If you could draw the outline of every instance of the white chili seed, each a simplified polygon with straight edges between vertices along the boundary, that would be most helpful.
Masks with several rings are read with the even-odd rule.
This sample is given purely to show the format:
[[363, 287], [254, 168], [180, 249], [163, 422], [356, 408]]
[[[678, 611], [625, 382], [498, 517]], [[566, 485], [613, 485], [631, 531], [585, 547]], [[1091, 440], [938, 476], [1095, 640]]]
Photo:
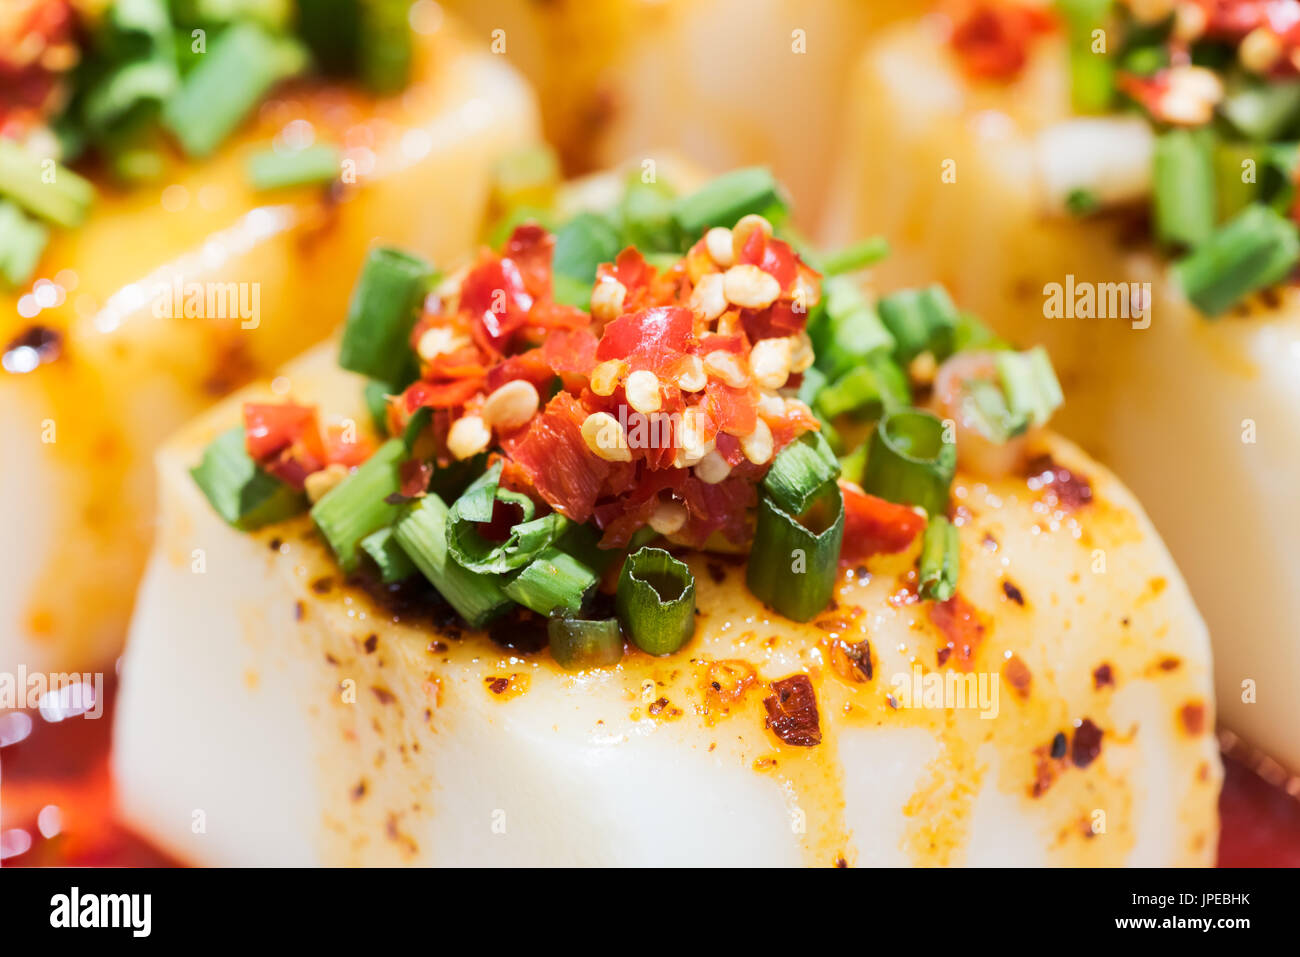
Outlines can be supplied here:
[[485, 400], [482, 411], [483, 418], [490, 427], [500, 431], [508, 431], [520, 427], [533, 417], [539, 406], [540, 399], [536, 388], [530, 381], [520, 379], [510, 381], [497, 389]]
[[581, 428], [583, 438], [590, 450], [604, 460], [614, 462], [627, 462], [632, 459], [624, 431], [617, 419], [605, 412], [596, 412], [587, 417]]
[[447, 435], [447, 449], [458, 459], [462, 460], [470, 458], [485, 450], [491, 442], [491, 432], [483, 418], [477, 415], [467, 415], [454, 422]]

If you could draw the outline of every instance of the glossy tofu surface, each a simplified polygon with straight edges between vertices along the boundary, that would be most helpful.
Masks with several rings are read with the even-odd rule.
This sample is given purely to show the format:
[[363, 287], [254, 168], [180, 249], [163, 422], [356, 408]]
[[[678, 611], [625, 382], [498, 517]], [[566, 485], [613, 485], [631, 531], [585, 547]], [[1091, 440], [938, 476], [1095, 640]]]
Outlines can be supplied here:
[[[849, 140], [835, 185], [845, 201], [828, 218], [827, 233], [836, 240], [875, 230], [890, 236], [894, 252], [875, 272], [883, 288], [942, 280], [956, 299], [1011, 339], [1048, 345], [1068, 399], [1054, 423], [1115, 471], [1138, 494], [1183, 571], [1214, 638], [1218, 697], [1223, 723], [1294, 770], [1300, 770], [1300, 745], [1292, 731], [1300, 721], [1300, 560], [1291, 544], [1300, 525], [1300, 442], [1300, 300], [1292, 288], [1213, 321], [1196, 312], [1171, 283], [1166, 264], [1140, 244], [1121, 216], [1081, 222], [1053, 213], [1052, 173], [1061, 167], [1044, 157], [1079, 120], [1070, 115], [1064, 51], [1056, 37], [1039, 42], [1023, 75], [1010, 85], [968, 83], [933, 21], [897, 27], [874, 42], [858, 66]], [[1118, 284], [1120, 308], [1104, 319], [1051, 311], [1049, 283], [1064, 291], [1067, 282], [1102, 290]], [[1135, 295], [1150, 301], [1149, 315], [1123, 312]]]
[[[91, 218], [81, 229], [57, 233], [29, 289], [0, 300], [0, 341], [10, 343], [35, 324], [53, 330], [61, 340], [60, 357], [25, 373], [11, 351], [0, 379], [0, 424], [9, 440], [10, 458], [0, 476], [0, 532], [23, 548], [5, 550], [0, 574], [0, 667], [58, 668], [101, 664], [121, 647], [132, 596], [153, 532], [151, 454], [166, 434], [223, 393], [275, 367], [341, 324], [360, 263], [371, 243], [393, 243], [443, 264], [475, 242], [486, 209], [493, 159], [537, 136], [536, 103], [520, 78], [499, 58], [471, 49], [450, 21], [419, 39], [415, 80], [400, 96], [376, 102], [337, 86], [305, 85], [282, 89], [220, 154], [201, 164], [177, 164], [160, 184], [120, 194], [103, 187]], [[245, 159], [289, 130], [341, 145], [355, 183], [343, 189], [255, 193], [246, 180]]]
[[[840, 582], [834, 606], [807, 625], [783, 620], [747, 593], [740, 562], [692, 557], [700, 611], [696, 635], [679, 654], [657, 659], [632, 650], [617, 667], [579, 674], [561, 671], [545, 650], [528, 653], [434, 621], [426, 610], [396, 607], [341, 576], [305, 517], [246, 536], [222, 524], [186, 473], [208, 440], [237, 419], [238, 399], [230, 399], [181, 432], [159, 453], [160, 533], [137, 608], [123, 670], [113, 758], [120, 803], [131, 825], [184, 859], [206, 864], [854, 864], [1209, 864], [1216, 844], [1219, 765], [1214, 741], [1208, 641], [1181, 580], [1139, 506], [1109, 473], [1064, 441], [1047, 435], [1040, 450], [1090, 484], [1092, 502], [1074, 510], [1018, 477], [989, 482], [960, 474], [953, 490], [962, 537], [962, 593], [983, 628], [967, 673], [939, 661], [946, 639], [913, 588], [914, 551], [871, 559]], [[334, 350], [325, 345], [283, 371], [292, 396], [362, 422], [359, 380], [334, 368]], [[772, 682], [806, 673], [815, 693], [821, 742], [812, 748], [787, 744], [765, 725]], [[959, 678], [972, 698], [926, 698], [925, 683]], [[866, 641], [870, 668], [852, 664], [844, 649]]]

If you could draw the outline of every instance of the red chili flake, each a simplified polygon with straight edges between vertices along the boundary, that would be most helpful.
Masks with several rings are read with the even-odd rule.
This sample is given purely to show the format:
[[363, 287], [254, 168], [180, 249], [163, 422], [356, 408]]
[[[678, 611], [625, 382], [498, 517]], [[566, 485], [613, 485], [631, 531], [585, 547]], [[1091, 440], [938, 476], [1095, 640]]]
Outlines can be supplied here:
[[1114, 685], [1114, 680], [1112, 668], [1109, 663], [1101, 663], [1093, 672], [1094, 687], [1098, 690], [1104, 687], [1110, 687]]
[[1185, 703], [1181, 708], [1179, 713], [1182, 724], [1185, 730], [1189, 735], [1198, 736], [1203, 733], [1205, 727], [1206, 707], [1201, 701]]
[[770, 683], [774, 694], [764, 699], [764, 706], [768, 715], [766, 724], [784, 743], [799, 747], [812, 747], [820, 743], [822, 739], [814, 688], [808, 675], [799, 674]]
[[1025, 602], [1022, 592], [1015, 584], [1008, 580], [1002, 580], [1002, 589], [1004, 594], [1008, 599], [1023, 607]]
[[31, 325], [12, 339], [5, 347], [0, 362], [5, 371], [16, 374], [28, 373], [41, 365], [57, 360], [62, 353], [63, 337], [59, 331], [42, 325]]
[[1103, 734], [1102, 730], [1089, 719], [1085, 717], [1075, 729], [1071, 750], [1071, 760], [1076, 767], [1085, 768], [1093, 762], [1100, 753]]
[[490, 677], [485, 680], [490, 691], [495, 694], [499, 695], [505, 693], [509, 687], [509, 679], [502, 677]]
[[865, 492], [858, 485], [842, 479], [839, 484], [843, 496], [845, 511], [845, 526], [840, 561], [842, 565], [850, 565], [876, 554], [896, 553], [908, 547], [924, 527], [925, 518], [909, 507], [890, 502]]
[[381, 704], [386, 705], [391, 704], [395, 699], [395, 695], [387, 689], [379, 686], [372, 686], [371, 690]]

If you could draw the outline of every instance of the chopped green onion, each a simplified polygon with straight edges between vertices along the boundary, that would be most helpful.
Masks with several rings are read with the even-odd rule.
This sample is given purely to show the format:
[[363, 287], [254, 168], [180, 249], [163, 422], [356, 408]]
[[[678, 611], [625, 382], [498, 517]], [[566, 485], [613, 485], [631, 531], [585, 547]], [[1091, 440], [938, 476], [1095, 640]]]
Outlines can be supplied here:
[[86, 125], [94, 131], [104, 131], [121, 121], [135, 110], [165, 103], [175, 92], [180, 82], [175, 63], [168, 59], [155, 58], [128, 62], [118, 67], [88, 90], [82, 110]]
[[1300, 112], [1300, 81], [1270, 79], [1251, 84], [1230, 93], [1219, 106], [1219, 111], [1241, 134], [1250, 139], [1265, 142], [1277, 140], [1294, 131]]
[[831, 420], [849, 413], [866, 418], [877, 418], [886, 410], [908, 404], [910, 400], [910, 389], [902, 369], [888, 357], [879, 354], [868, 357], [862, 364], [856, 365], [832, 384], [823, 388], [816, 396], [815, 407], [820, 415]]
[[405, 87], [410, 77], [414, 43], [409, 19], [411, 0], [368, 0], [363, 4], [358, 43], [358, 76], [367, 89], [380, 95], [396, 93]]
[[931, 518], [924, 532], [919, 563], [919, 593], [923, 599], [938, 601], [945, 601], [955, 594], [960, 568], [960, 541], [957, 528], [944, 516], [936, 516]]
[[1012, 414], [1017, 417], [1022, 417], [1030, 424], [1038, 426], [1045, 425], [1065, 399], [1046, 349], [1040, 346], [1022, 353], [1002, 351], [995, 358], [996, 368]]
[[1068, 44], [1071, 102], [1075, 111], [1082, 113], [1103, 113], [1112, 105], [1115, 89], [1115, 65], [1106, 52], [1093, 52], [1094, 31], [1107, 28], [1113, 4], [1111, 0], [1060, 0], [1058, 5], [1068, 25]]
[[356, 71], [358, 56], [358, 38], [361, 34], [361, 0], [296, 0], [298, 19], [297, 32], [311, 51], [314, 60], [322, 71], [333, 76], [353, 75]]
[[624, 644], [619, 622], [617, 618], [590, 620], [565, 617], [552, 617], [547, 624], [550, 650], [557, 663], [567, 670], [581, 670], [617, 664], [623, 656]]
[[246, 451], [244, 428], [234, 427], [216, 438], [205, 449], [200, 464], [191, 470], [191, 475], [217, 513], [232, 526], [245, 531], [285, 519], [301, 511], [307, 502], [302, 493], [260, 469]]
[[939, 361], [951, 354], [955, 327], [960, 316], [945, 288], [937, 283], [924, 288], [903, 290], [882, 298], [878, 307], [880, 318], [896, 341], [895, 357], [904, 365], [923, 352], [931, 352]]
[[680, 235], [673, 215], [674, 203], [673, 192], [663, 182], [645, 183], [639, 171], [630, 178], [619, 208], [623, 246], [633, 246], [645, 254], [657, 252], [678, 254], [684, 252], [685, 244]]
[[[1216, 223], [1229, 220], [1259, 198], [1267, 161], [1263, 155], [1264, 151], [1257, 144], [1217, 142], [1215, 146], [1213, 160], [1215, 177]], [[1248, 168], [1253, 168], [1253, 174], [1249, 178], [1245, 175]]]
[[808, 330], [813, 343], [817, 367], [832, 379], [838, 378], [874, 354], [892, 352], [896, 342], [855, 282], [844, 278], [831, 278], [823, 284], [823, 299], [810, 318]]
[[71, 229], [82, 222], [94, 198], [94, 189], [90, 182], [50, 159], [39, 157], [11, 140], [0, 137], [0, 196], [6, 196], [31, 213], [56, 225]]
[[163, 125], [174, 134], [187, 154], [192, 157], [205, 157], [211, 154], [256, 106], [276, 83], [301, 71], [307, 64], [307, 54], [300, 45], [286, 37], [274, 37], [253, 23], [243, 22], [234, 25], [216, 36], [208, 52], [184, 78], [179, 88], [163, 107]]
[[604, 216], [584, 211], [571, 219], [556, 232], [552, 264], [554, 280], [567, 279], [567, 283], [555, 282], [554, 294], [555, 300], [584, 309], [589, 308], [592, 285], [596, 277], [597, 268], [601, 263], [613, 261], [623, 246], [617, 230]]
[[560, 613], [575, 614], [580, 610], [587, 594], [596, 585], [598, 578], [595, 572], [570, 555], [553, 546], [543, 550], [512, 579], [505, 584], [504, 591], [510, 598], [540, 614], [549, 615]]
[[788, 512], [799, 514], [806, 510], [813, 499], [828, 482], [833, 482], [840, 474], [839, 464], [827, 442], [817, 431], [805, 433], [787, 446], [777, 455], [762, 482], [763, 489], [779, 505]]
[[341, 344], [339, 363], [343, 368], [395, 385], [410, 381], [416, 360], [407, 340], [435, 275], [434, 268], [422, 259], [392, 248], [378, 247], [370, 250], [351, 298]]
[[447, 545], [447, 506], [437, 495], [428, 494], [411, 505], [394, 526], [394, 537], [416, 567], [437, 589], [442, 596], [472, 628], [480, 628], [514, 605], [505, 593], [498, 576], [478, 574], [463, 568], [449, 557]]
[[34, 272], [48, 240], [48, 229], [40, 223], [25, 216], [16, 205], [0, 198], [0, 278], [11, 287], [18, 287], [26, 283]]
[[417, 570], [405, 552], [394, 538], [392, 527], [384, 527], [361, 540], [360, 547], [374, 561], [380, 572], [382, 583], [392, 583], [404, 580], [412, 575]]
[[400, 491], [399, 465], [407, 456], [407, 449], [400, 440], [391, 439], [385, 443], [362, 465], [315, 503], [311, 510], [313, 520], [333, 551], [342, 569], [348, 573], [355, 571], [359, 559], [357, 548], [362, 539], [381, 528], [392, 524], [400, 512], [400, 506], [388, 503], [385, 498]]
[[897, 503], [921, 506], [932, 516], [946, 512], [950, 485], [956, 469], [956, 446], [945, 440], [945, 424], [930, 412], [918, 409], [902, 409], [886, 414], [872, 435], [863, 484], [867, 492]]
[[868, 447], [867, 443], [863, 442], [853, 449], [850, 453], [839, 458], [841, 473], [848, 480], [861, 485], [866, 463]]
[[883, 237], [879, 236], [866, 239], [822, 256], [820, 270], [824, 276], [831, 277], [864, 269], [887, 257], [890, 250], [889, 242]]
[[374, 430], [380, 436], [388, 436], [388, 396], [397, 392], [385, 383], [371, 379], [364, 385], [363, 395], [367, 410], [369, 412]]
[[747, 585], [755, 597], [786, 617], [796, 621], [807, 621], [823, 610], [831, 599], [837, 574], [845, 521], [842, 492], [833, 480], [823, 485], [811, 500], [808, 508], [799, 513], [788, 512], [766, 494], [760, 498], [753, 542], [747, 570]]
[[256, 190], [271, 190], [306, 185], [328, 183], [339, 175], [341, 154], [337, 147], [326, 144], [318, 144], [313, 146], [289, 152], [278, 152], [272, 149], [259, 152], [249, 157], [247, 166], [248, 178]]
[[1175, 265], [1174, 272], [1185, 294], [1202, 312], [1211, 317], [1219, 315], [1248, 294], [1271, 285], [1283, 279], [1300, 260], [1300, 237], [1295, 223], [1267, 207], [1254, 203], [1232, 220], [1220, 227], [1202, 244]]
[[688, 642], [695, 631], [695, 582], [689, 567], [662, 549], [643, 547], [628, 557], [623, 567], [617, 589], [616, 604], [619, 616], [631, 639], [639, 647], [651, 655], [665, 655], [675, 652]]
[[1102, 205], [1096, 193], [1086, 188], [1079, 187], [1070, 190], [1065, 199], [1065, 208], [1068, 214], [1077, 218], [1084, 218], [1096, 212]]
[[[522, 568], [550, 546], [568, 527], [569, 521], [556, 511], [534, 520], [535, 505], [528, 496], [500, 487], [498, 483], [502, 467], [499, 461], [478, 480], [471, 484], [452, 506], [448, 518], [448, 548], [453, 559], [464, 568], [481, 573], [504, 573]], [[518, 508], [523, 518], [512, 527], [505, 540], [498, 542], [488, 541], [479, 532], [477, 526], [491, 521], [498, 502]]]
[[1196, 246], [1213, 231], [1215, 216], [1215, 188], [1211, 141], [1199, 131], [1171, 130], [1160, 135], [1155, 144], [1153, 186], [1153, 209], [1157, 236], [1162, 243], [1173, 245]]
[[970, 350], [1003, 350], [1012, 348], [1011, 344], [997, 336], [990, 328], [972, 314], [962, 312], [958, 318], [956, 327], [954, 331], [953, 352], [957, 353]]
[[599, 547], [601, 533], [591, 524], [570, 523], [568, 528], [556, 541], [556, 546], [599, 574], [603, 574], [618, 553], [615, 549]]
[[1013, 413], [1003, 390], [991, 382], [977, 379], [964, 382], [963, 411], [970, 419], [981, 434], [992, 442], [1003, 443], [1015, 436], [1022, 434], [1029, 425], [1027, 416]]
[[769, 170], [763, 167], [749, 167], [731, 171], [714, 179], [695, 192], [677, 200], [674, 213], [678, 226], [689, 242], [698, 239], [707, 229], [718, 226], [733, 227], [739, 219], [748, 214], [776, 215], [779, 219], [787, 208], [779, 186]]
[[496, 161], [492, 169], [492, 200], [498, 210], [516, 210], [522, 207], [535, 207], [546, 210], [552, 206], [560, 176], [558, 156], [553, 148], [543, 144], [532, 144], [509, 151]]

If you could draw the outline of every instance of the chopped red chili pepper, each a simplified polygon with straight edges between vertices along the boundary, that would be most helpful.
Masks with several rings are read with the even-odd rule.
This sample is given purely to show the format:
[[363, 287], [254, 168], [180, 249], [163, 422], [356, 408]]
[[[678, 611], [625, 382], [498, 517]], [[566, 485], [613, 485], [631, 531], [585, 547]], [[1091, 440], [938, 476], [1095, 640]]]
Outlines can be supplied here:
[[924, 527], [926, 519], [910, 507], [890, 502], [867, 493], [854, 483], [842, 479], [839, 484], [844, 499], [845, 515], [844, 543], [839, 561], [844, 565], [855, 564], [875, 554], [898, 552], [908, 547]]
[[820, 744], [822, 737], [814, 688], [808, 675], [799, 674], [771, 683], [774, 694], [764, 699], [764, 707], [767, 713], [767, 725], [783, 743], [799, 747], [812, 747]]

